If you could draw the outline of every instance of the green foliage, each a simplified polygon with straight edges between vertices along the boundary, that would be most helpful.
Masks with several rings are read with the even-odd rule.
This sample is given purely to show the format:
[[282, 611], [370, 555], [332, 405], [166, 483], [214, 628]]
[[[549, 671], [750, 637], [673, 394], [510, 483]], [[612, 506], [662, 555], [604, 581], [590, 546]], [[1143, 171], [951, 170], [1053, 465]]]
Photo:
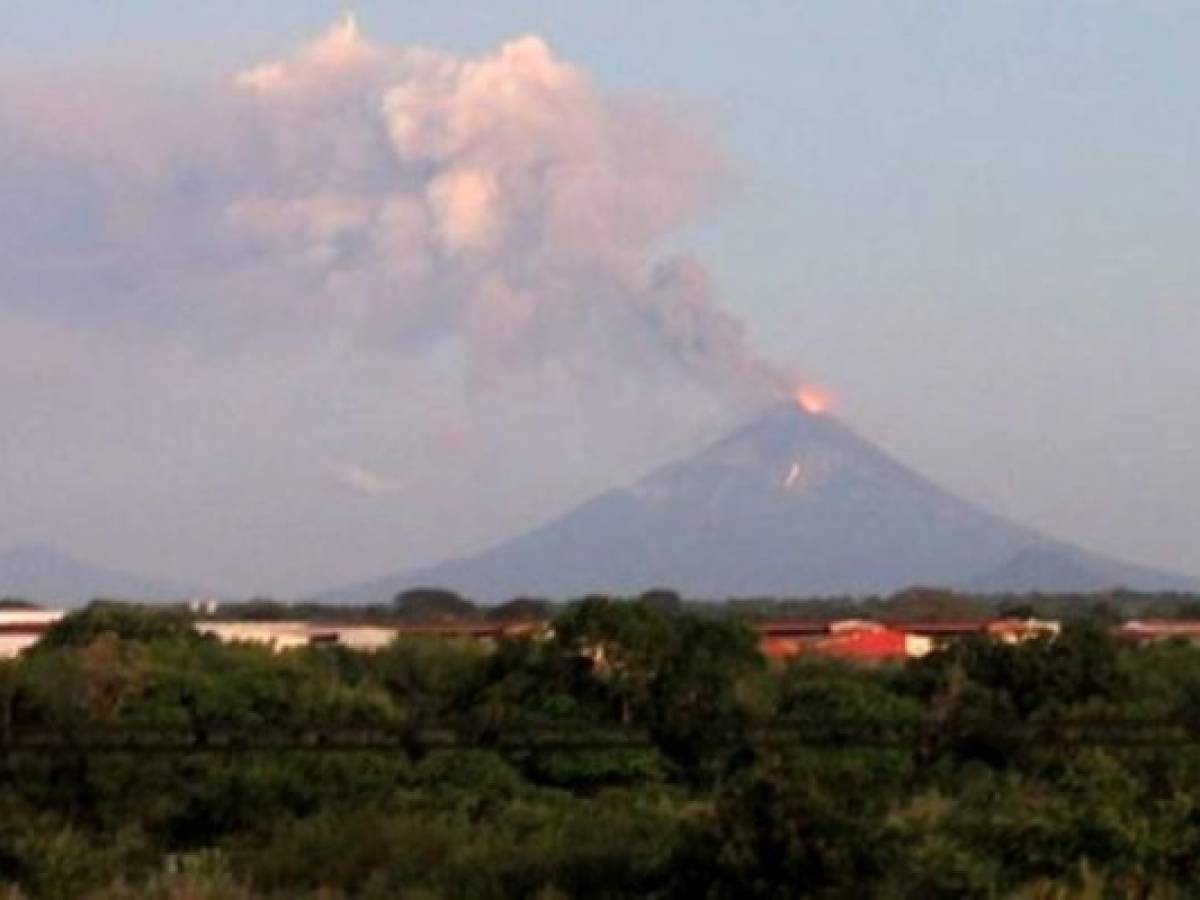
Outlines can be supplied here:
[[927, 622], [982, 619], [988, 615], [987, 607], [978, 599], [940, 588], [914, 587], [893, 596], [885, 603], [880, 604], [874, 615], [884, 621], [922, 621]]
[[53, 625], [36, 645], [35, 652], [71, 647], [84, 647], [101, 635], [110, 634], [122, 639], [143, 642], [157, 640], [185, 640], [198, 639], [187, 620], [181, 615], [171, 612], [104, 601], [98, 601], [81, 611], [66, 616]]
[[546, 621], [554, 617], [554, 605], [550, 600], [520, 597], [488, 608], [486, 614], [488, 619], [500, 622]]
[[[0, 665], [0, 882], [25, 896], [242, 900], [261, 897], [566, 898], [663, 897], [1185, 897], [1200, 880], [1200, 748], [1184, 740], [1200, 717], [1200, 649], [1180, 642], [1139, 648], [1114, 645], [1096, 621], [1074, 621], [1059, 637], [1012, 645], [969, 639], [904, 667], [871, 669], [807, 658], [788, 666], [766, 666], [740, 618], [694, 612], [664, 596], [621, 601], [595, 596], [569, 606], [546, 637], [494, 642], [407, 637], [372, 655], [335, 647], [280, 652], [199, 637], [173, 614], [103, 604], [66, 618], [33, 653]], [[1070, 739], [1080, 719], [1154, 719], [1164, 747], [1092, 746]], [[71, 742], [122, 729], [187, 735], [192, 750], [82, 752]], [[320, 743], [327, 728], [344, 735], [395, 736], [388, 745], [331, 753]], [[895, 601], [933, 616], [958, 600], [922, 591]], [[52, 752], [32, 752], [9, 743], [27, 733], [55, 735], [64, 742]], [[223, 742], [228, 735], [288, 737], [291, 750]]]
[[562, 659], [591, 659], [591, 665], [580, 677], [583, 691], [603, 698], [611, 716], [620, 724], [644, 726], [659, 749], [683, 771], [693, 774], [736, 747], [746, 723], [737, 695], [738, 681], [761, 665], [755, 634], [739, 622], [665, 613], [651, 602], [624, 603], [602, 598], [588, 598], [556, 621], [556, 639]]
[[839, 768], [839, 779], [815, 774], [810, 766], [772, 763], [747, 771], [718, 794], [713, 809], [693, 829], [678, 861], [678, 874], [689, 895], [713, 897], [751, 897], [808, 896], [877, 880], [885, 873], [892, 846], [882, 819], [878, 793], [863, 792], [859, 778], [868, 773], [861, 767]]
[[398, 594], [392, 601], [393, 612], [400, 619], [413, 622], [434, 623], [475, 618], [478, 614], [478, 610], [473, 603], [452, 591], [436, 588], [416, 588]]

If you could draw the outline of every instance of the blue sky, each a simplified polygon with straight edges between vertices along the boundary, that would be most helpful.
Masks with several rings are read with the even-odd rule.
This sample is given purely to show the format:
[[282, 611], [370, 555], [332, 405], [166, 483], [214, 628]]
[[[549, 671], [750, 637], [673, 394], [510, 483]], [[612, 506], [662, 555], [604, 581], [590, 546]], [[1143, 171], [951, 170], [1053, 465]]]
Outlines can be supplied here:
[[[728, 160], [721, 199], [665, 239], [700, 256], [716, 281], [721, 305], [744, 321], [753, 342], [767, 357], [829, 387], [848, 422], [939, 481], [1014, 518], [1137, 561], [1200, 573], [1200, 468], [1193, 459], [1200, 434], [1200, 272], [1193, 247], [1200, 219], [1200, 191], [1194, 171], [1200, 140], [1194, 49], [1200, 34], [1200, 8], [1188, 3], [718, 3], [664, 2], [447, 4], [363, 2], [354, 7], [365, 36], [384, 45], [420, 44], [475, 57], [522, 33], [542, 35], [559, 56], [586, 71], [600, 90], [652, 96], [687, 113]], [[0, 15], [0, 67], [23, 78], [52, 73], [119, 72], [123, 77], [188, 85], [221, 82], [248, 64], [284, 56], [328, 27], [344, 9], [340, 4], [9, 1]], [[550, 512], [550, 506], [638, 469], [639, 455], [625, 447], [608, 467], [584, 455], [544, 497], [473, 536], [476, 543]], [[75, 525], [67, 543], [93, 556], [147, 569], [143, 535]], [[266, 587], [293, 587], [316, 574], [290, 566], [283, 551], [264, 548]], [[383, 544], [331, 566], [337, 575], [367, 574], [391, 552]], [[21, 502], [46, 538], [59, 508], [32, 491]], [[162, 574], [199, 574], [199, 560], [178, 552]], [[691, 417], [668, 446], [681, 448], [705, 430]], [[230, 558], [235, 582], [245, 584], [254, 562]], [[439, 555], [436, 540], [413, 555]], [[166, 475], [160, 494], [177, 499]], [[10, 524], [0, 538], [21, 538]]]

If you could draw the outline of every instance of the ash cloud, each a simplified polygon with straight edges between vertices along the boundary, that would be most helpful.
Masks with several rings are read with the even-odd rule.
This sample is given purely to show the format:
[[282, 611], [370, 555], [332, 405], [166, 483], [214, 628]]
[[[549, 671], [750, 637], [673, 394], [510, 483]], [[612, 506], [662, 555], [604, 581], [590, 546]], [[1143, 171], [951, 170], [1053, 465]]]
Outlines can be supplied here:
[[681, 372], [704, 383], [758, 395], [775, 390], [780, 377], [751, 351], [739, 323], [716, 303], [710, 277], [699, 260], [663, 254], [663, 241], [712, 203], [723, 181], [722, 161], [700, 129], [648, 100], [604, 95], [579, 68], [559, 58], [538, 36], [521, 37], [479, 57], [372, 44], [349, 17], [288, 57], [249, 67], [209, 90], [154, 90], [109, 82], [7, 83], [0, 91], [0, 259], [11, 274], [0, 302], [19, 314], [98, 328], [118, 326], [156, 331], [169, 340], [235, 350], [290, 331], [336, 334], [374, 350], [406, 352], [457, 342], [472, 377], [485, 381], [528, 366], [613, 364]]

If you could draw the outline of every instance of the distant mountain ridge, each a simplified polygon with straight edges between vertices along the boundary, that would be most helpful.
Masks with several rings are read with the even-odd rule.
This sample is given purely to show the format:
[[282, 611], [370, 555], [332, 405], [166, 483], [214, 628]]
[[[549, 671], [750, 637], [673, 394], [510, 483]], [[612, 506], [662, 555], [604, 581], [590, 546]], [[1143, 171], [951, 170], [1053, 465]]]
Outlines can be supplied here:
[[81, 604], [96, 598], [139, 600], [157, 600], [182, 599], [196, 592], [178, 584], [91, 564], [50, 546], [39, 544], [23, 544], [0, 550], [0, 596], [67, 605]]
[[607, 491], [541, 526], [476, 554], [328, 591], [325, 599], [380, 602], [409, 587], [440, 585], [486, 601], [524, 594], [560, 598], [594, 591], [630, 594], [654, 587], [672, 587], [691, 597], [838, 595], [885, 593], [916, 584], [968, 587], [986, 591], [1033, 590], [1044, 577], [1047, 589], [1063, 590], [1121, 586], [1146, 589], [1194, 589], [1198, 580], [1129, 564], [1078, 548], [1002, 519], [955, 496], [889, 456], [833, 418], [784, 403], [694, 455], [656, 470], [630, 487]]
[[1110, 559], [1069, 546], [1048, 544], [1023, 550], [998, 567], [973, 578], [961, 586], [971, 591], [981, 593], [1079, 592], [1104, 590], [1116, 587], [1127, 587], [1168, 590], [1195, 590], [1199, 586], [1196, 580]]

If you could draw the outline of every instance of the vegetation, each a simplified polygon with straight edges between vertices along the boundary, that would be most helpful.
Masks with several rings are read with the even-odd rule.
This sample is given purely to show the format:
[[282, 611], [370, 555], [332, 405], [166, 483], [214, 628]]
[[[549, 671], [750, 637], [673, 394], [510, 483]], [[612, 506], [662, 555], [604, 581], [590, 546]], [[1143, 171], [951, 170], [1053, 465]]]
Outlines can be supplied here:
[[[0, 881], [17, 897], [78, 898], [441, 897], [1184, 897], [1200, 882], [1200, 747], [1190, 740], [1200, 719], [1200, 649], [1178, 642], [1134, 648], [1110, 642], [1103, 608], [1069, 622], [1060, 637], [1011, 646], [971, 638], [903, 667], [863, 668], [809, 658], [782, 667], [760, 658], [754, 634], [738, 617], [701, 614], [662, 591], [633, 602], [594, 598], [559, 609], [551, 637], [493, 642], [403, 637], [381, 652], [362, 655], [333, 645], [279, 653], [199, 636], [177, 614], [101, 604], [66, 618], [21, 660], [0, 664]], [[396, 600], [402, 609], [458, 607], [456, 599], [427, 593]], [[928, 593], [903, 600], [922, 615], [940, 614]], [[545, 609], [527, 600], [514, 613]]]
[[[927, 621], [968, 620], [1007, 615], [1061, 619], [1115, 620], [1137, 618], [1200, 619], [1200, 594], [1172, 592], [1148, 593], [1119, 589], [1098, 593], [967, 594], [940, 588], [915, 587], [887, 597], [743, 598], [709, 601], [686, 600], [668, 589], [651, 589], [635, 599], [667, 615], [685, 611], [701, 617], [731, 617], [749, 621], [784, 619], [811, 621], [863, 618], [885, 621]], [[436, 624], [445, 622], [546, 620], [565, 612], [572, 604], [522, 596], [493, 606], [481, 606], [451, 591], [435, 588], [419, 588], [399, 594], [386, 604], [356, 605], [311, 602], [287, 603], [261, 598], [239, 603], [221, 603], [217, 614], [220, 619], [273, 620], [282, 619]]]

